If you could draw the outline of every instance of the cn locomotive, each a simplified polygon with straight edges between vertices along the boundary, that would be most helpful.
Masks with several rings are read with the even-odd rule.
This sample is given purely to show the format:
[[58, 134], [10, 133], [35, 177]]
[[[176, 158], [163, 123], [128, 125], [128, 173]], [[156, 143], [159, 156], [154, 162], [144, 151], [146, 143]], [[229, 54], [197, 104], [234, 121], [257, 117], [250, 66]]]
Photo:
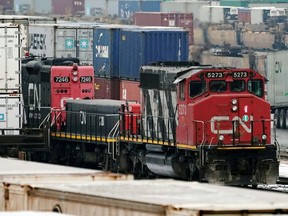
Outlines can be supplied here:
[[[272, 135], [271, 129], [270, 106], [265, 99], [265, 77], [250, 69], [220, 68], [188, 62], [155, 62], [141, 67], [140, 73], [141, 103], [105, 99], [79, 100], [65, 100], [65, 108], [52, 110], [50, 134], [49, 138], [50, 162], [80, 166], [89, 164], [95, 167], [116, 172], [133, 173], [136, 177], [151, 178], [162, 176], [182, 179], [234, 185], [244, 185], [275, 184], [278, 177], [279, 167], [277, 142]], [[51, 92], [51, 101], [56, 96]]]

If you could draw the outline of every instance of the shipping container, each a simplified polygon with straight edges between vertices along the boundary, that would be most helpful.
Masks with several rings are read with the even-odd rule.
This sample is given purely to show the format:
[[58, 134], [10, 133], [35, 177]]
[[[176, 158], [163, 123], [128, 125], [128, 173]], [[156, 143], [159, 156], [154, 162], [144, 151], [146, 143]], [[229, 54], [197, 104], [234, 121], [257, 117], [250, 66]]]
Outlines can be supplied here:
[[118, 78], [102, 77], [95, 76], [94, 81], [94, 87], [95, 95], [95, 99], [113, 99], [118, 100], [120, 99], [119, 84], [120, 86], [119, 80]]
[[153, 62], [160, 61], [188, 61], [189, 50], [188, 39], [188, 32], [180, 28], [158, 27], [153, 28], [151, 27], [143, 27], [136, 29], [121, 29], [120, 36], [120, 40], [119, 53], [122, 53], [119, 56], [119, 78], [126, 78], [132, 80], [140, 80], [140, 66]]
[[41, 0], [43, 1], [35, 0], [14, 0], [15, 12], [16, 14], [29, 15], [46, 15], [51, 14], [52, 10], [52, 0]]
[[103, 216], [116, 215], [145, 216], [143, 215], [156, 216], [160, 216], [217, 215], [242, 215], [244, 211], [246, 215], [273, 215], [280, 212], [285, 214], [288, 210], [287, 201], [287, 195], [282, 193], [274, 193], [241, 188], [216, 185], [194, 182], [188, 182], [172, 180], [165, 180], [120, 181], [110, 181], [78, 183], [52, 184], [9, 184], [6, 188], [5, 195], [5, 202], [6, 206], [10, 207], [13, 199], [18, 201], [13, 204], [14, 211], [24, 209], [30, 211], [55, 211], [67, 214], [83, 215], [87, 216], [92, 215], [99, 215]]
[[20, 37], [21, 45], [21, 56], [23, 56], [27, 53], [29, 52], [29, 46], [30, 48], [29, 39], [29, 25], [34, 24], [55, 24], [57, 21], [57, 19], [51, 17], [33, 16], [29, 16], [11, 15], [0, 15], [0, 22], [3, 23], [11, 23], [18, 24], [20, 27], [21, 39]]
[[220, 6], [228, 6], [243, 7], [248, 7], [248, 5], [249, 1], [247, 0], [220, 0]]
[[6, 10], [14, 10], [14, 0], [0, 0], [0, 6], [2, 7], [2, 11], [5, 13]]
[[241, 23], [245, 24], [246, 23], [251, 24], [251, 9], [249, 8], [240, 8], [238, 11], [238, 22]]
[[264, 23], [268, 23], [270, 18], [270, 13], [271, 9], [275, 9], [275, 7], [253, 7], [255, 8], [251, 8], [251, 24], [257, 24]]
[[[98, 181], [120, 181], [133, 180], [133, 176], [131, 175], [113, 173], [105, 172], [97, 170], [80, 168], [71, 167], [59, 165], [46, 164], [42, 163], [28, 161], [24, 161], [28, 155], [20, 152], [19, 155], [23, 160], [14, 159], [0, 158], [0, 162], [6, 166], [0, 166], [0, 211], [11, 211], [28, 210], [24, 207], [26, 204], [20, 200], [21, 203], [17, 203], [20, 197], [22, 198], [27, 194], [23, 193], [26, 190], [24, 185], [35, 184], [52, 184], [79, 183]], [[5, 191], [13, 188], [8, 184], [15, 184], [24, 186], [22, 189], [18, 188], [15, 195], [14, 193], [10, 193], [6, 200], [4, 199]]]
[[276, 38], [275, 34], [268, 32], [259, 32], [245, 31], [241, 33], [241, 38], [243, 46], [247, 48], [251, 48], [261, 50], [267, 49], [269, 50], [273, 49], [273, 44], [274, 46]]
[[201, 55], [201, 59], [202, 59], [201, 63], [204, 64], [210, 64], [217, 67], [229, 67], [244, 68], [248, 68], [250, 67], [249, 63], [249, 59], [248, 55], [245, 55], [236, 57], [225, 55], [216, 55], [211, 53], [205, 52], [204, 51]]
[[99, 76], [114, 77], [119, 77], [119, 52], [120, 34], [120, 30], [122, 27], [118, 25], [109, 25], [107, 26], [102, 26], [94, 28], [93, 37], [93, 64], [95, 72], [95, 75]]
[[2, 68], [2, 72], [0, 75], [1, 82], [0, 83], [0, 93], [6, 93], [4, 94], [13, 93], [20, 93], [21, 89], [20, 83], [21, 83], [20, 71], [21, 69], [21, 52], [20, 54], [21, 46], [21, 38], [20, 27], [17, 25], [7, 23], [3, 24], [0, 24], [0, 63]]
[[29, 51], [30, 55], [45, 57], [54, 57], [55, 55], [55, 25], [45, 24], [33, 24], [29, 25], [29, 42], [30, 46], [29, 47]]
[[133, 22], [135, 25], [144, 26], [163, 26], [178, 27], [182, 27], [188, 31], [189, 33], [189, 45], [193, 45], [193, 14], [191, 13], [177, 13], [169, 12], [171, 13], [157, 12], [135, 12], [133, 18]]
[[227, 27], [219, 26], [209, 26], [207, 30], [207, 39], [208, 39], [210, 44], [215, 46], [219, 46], [221, 47], [226, 44], [227, 45], [234, 46], [238, 46], [239, 44], [238, 36], [236, 31], [234, 30], [233, 26], [225, 26]]
[[23, 117], [22, 112], [23, 112], [22, 103], [22, 99], [20, 94], [0, 94], [0, 105], [1, 103], [0, 110], [0, 130], [5, 128], [5, 135], [17, 135], [19, 134], [19, 130], [12, 130], [14, 129], [18, 129], [22, 128]]
[[123, 19], [128, 19], [132, 21], [133, 19], [133, 14], [136, 12], [160, 12], [160, 6], [161, 0], [119, 0], [119, 12], [118, 16]]
[[113, 17], [118, 16], [119, 0], [108, 0], [110, 1], [104, 0], [96, 0], [98, 1], [92, 0], [85, 0], [85, 15], [87, 16], [91, 16], [95, 17], [100, 16], [111, 16]]
[[194, 22], [193, 25], [195, 26], [198, 22], [200, 19], [201, 13], [201, 9], [200, 11], [201, 6], [207, 6], [211, 4], [211, 0], [210, 2], [206, 1], [163, 1], [161, 3], [161, 12], [186, 13], [192, 13], [193, 15]]
[[275, 111], [274, 117], [276, 121], [275, 122], [276, 127], [286, 129], [288, 122], [286, 119], [288, 118], [288, 87], [287, 83], [288, 69], [288, 63], [287, 59], [288, 55], [288, 51], [278, 51], [276, 52], [269, 52], [267, 55], [267, 69], [266, 71], [269, 82], [267, 83], [268, 87], [268, 100], [272, 106], [272, 110]]
[[73, 16], [74, 15], [83, 15], [85, 12], [85, 0], [52, 0], [52, 14], [59, 15]]
[[226, 6], [202, 6], [200, 9], [201, 13], [200, 17], [200, 21], [206, 23], [217, 24], [221, 24], [225, 23], [225, 24], [229, 23], [232, 24], [238, 21], [238, 7]]
[[55, 39], [56, 43], [55, 52], [55, 57], [75, 57], [79, 58], [82, 65], [93, 65], [93, 27], [83, 26], [82, 28], [81, 25], [72, 27], [72, 26], [63, 27], [65, 24], [56, 26], [55, 33]]
[[139, 86], [140, 86], [140, 82], [138, 81], [124, 80], [120, 80], [119, 93], [120, 91], [120, 98], [118, 99], [125, 101], [130, 101], [141, 102], [141, 98], [140, 96], [141, 94]]

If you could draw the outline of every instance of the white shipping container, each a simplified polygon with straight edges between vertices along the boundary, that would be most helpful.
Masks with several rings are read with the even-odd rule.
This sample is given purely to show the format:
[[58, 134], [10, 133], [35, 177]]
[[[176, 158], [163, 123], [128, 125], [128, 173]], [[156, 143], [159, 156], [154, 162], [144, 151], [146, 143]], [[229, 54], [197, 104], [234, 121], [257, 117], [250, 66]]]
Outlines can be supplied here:
[[78, 26], [72, 27], [67, 27], [67, 28], [60, 26], [59, 25], [56, 29], [55, 39], [56, 43], [56, 47], [55, 52], [56, 57], [76, 57], [80, 59], [80, 63], [83, 65], [93, 65], [93, 28], [91, 27], [82, 27]]
[[243, 211], [247, 215], [272, 215], [278, 212], [287, 212], [288, 208], [287, 201], [287, 195], [278, 193], [274, 193], [254, 190], [194, 182], [190, 182], [171, 180], [141, 180], [139, 181], [101, 181], [77, 183], [41, 184], [7, 184], [5, 192], [5, 198], [6, 206], [14, 207], [14, 211], [17, 210], [39, 211], [56, 211], [67, 214], [83, 215], [87, 216], [91, 215], [112, 216], [110, 215], [125, 216], [166, 216], [217, 215], [243, 215]]
[[272, 106], [279, 107], [283, 107], [288, 106], [288, 86], [287, 82], [288, 72], [288, 51], [279, 51], [277, 52], [271, 52], [267, 54], [267, 70], [266, 68], [267, 79], [270, 81], [267, 83], [268, 87], [268, 100], [271, 104]]
[[21, 58], [20, 49], [20, 34], [19, 27], [20, 26], [8, 23], [0, 24], [0, 63], [1, 67], [0, 80], [0, 93], [20, 93], [20, 84], [21, 80], [20, 77], [21, 61], [20, 56]]
[[120, 0], [108, 0], [110, 1], [104, 0], [96, 0], [98, 1], [92, 0], [85, 0], [85, 15], [88, 16], [96, 16], [107, 15], [114, 16], [118, 15], [119, 1]]
[[[1, 94], [0, 97], [0, 129], [7, 129], [9, 130], [4, 130], [4, 134], [7, 135], [17, 135], [19, 134], [19, 130], [22, 126], [22, 120], [23, 122], [22, 115], [22, 107], [21, 98], [20, 94], [8, 95]], [[17, 130], [12, 130], [14, 129], [19, 129]]]
[[55, 55], [55, 25], [45, 24], [31, 24], [29, 27], [29, 36], [30, 34], [29, 41], [29, 45], [30, 43], [29, 50], [30, 54], [43, 57], [54, 57]]
[[5, 23], [12, 23], [17, 24], [20, 26], [21, 38], [20, 37], [21, 45], [21, 55], [22, 57], [26, 54], [25, 53], [29, 51], [29, 25], [32, 24], [54, 24], [58, 21], [55, 18], [38, 16], [34, 16], [14, 15], [0, 15], [0, 22]]

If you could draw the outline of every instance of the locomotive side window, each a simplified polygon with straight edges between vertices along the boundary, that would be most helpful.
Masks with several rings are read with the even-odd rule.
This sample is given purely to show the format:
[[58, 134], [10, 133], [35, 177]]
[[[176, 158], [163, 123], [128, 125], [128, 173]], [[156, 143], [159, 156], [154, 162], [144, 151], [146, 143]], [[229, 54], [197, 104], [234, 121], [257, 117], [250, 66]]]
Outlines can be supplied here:
[[189, 93], [190, 97], [194, 97], [199, 95], [206, 91], [206, 82], [204, 81], [191, 81], [189, 85], [190, 85], [190, 91]]
[[263, 81], [261, 80], [249, 80], [248, 83], [248, 91], [255, 95], [259, 97], [263, 97], [264, 90], [263, 87]]
[[227, 85], [226, 81], [220, 80], [212, 80], [214, 81], [210, 81], [209, 86], [209, 88], [211, 92], [222, 92], [227, 91]]
[[245, 91], [245, 81], [243, 80], [234, 80], [234, 81], [230, 83], [230, 91], [233, 92], [241, 92]]
[[185, 83], [183, 80], [179, 85], [179, 99], [184, 100], [185, 100]]

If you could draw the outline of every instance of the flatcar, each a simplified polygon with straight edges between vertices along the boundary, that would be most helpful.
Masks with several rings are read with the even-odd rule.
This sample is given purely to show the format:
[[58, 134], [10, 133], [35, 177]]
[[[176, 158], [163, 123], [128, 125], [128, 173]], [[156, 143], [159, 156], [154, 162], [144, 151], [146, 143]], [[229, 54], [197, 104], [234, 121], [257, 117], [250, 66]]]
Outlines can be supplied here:
[[142, 95], [142, 100], [140, 104], [121, 101], [104, 99], [84, 100], [67, 100], [65, 112], [66, 116], [65, 127], [52, 127], [50, 136], [51, 160], [56, 163], [62, 163], [74, 165], [92, 164], [96, 167], [117, 172], [132, 173], [137, 177], [152, 178], [162, 176], [175, 178], [233, 185], [275, 184], [279, 174], [279, 162], [277, 152], [277, 142], [272, 138], [271, 129], [270, 106], [265, 99], [265, 92], [266, 78], [252, 69], [220, 68], [188, 62], [157, 62], [152, 64], [141, 67], [140, 84]]

